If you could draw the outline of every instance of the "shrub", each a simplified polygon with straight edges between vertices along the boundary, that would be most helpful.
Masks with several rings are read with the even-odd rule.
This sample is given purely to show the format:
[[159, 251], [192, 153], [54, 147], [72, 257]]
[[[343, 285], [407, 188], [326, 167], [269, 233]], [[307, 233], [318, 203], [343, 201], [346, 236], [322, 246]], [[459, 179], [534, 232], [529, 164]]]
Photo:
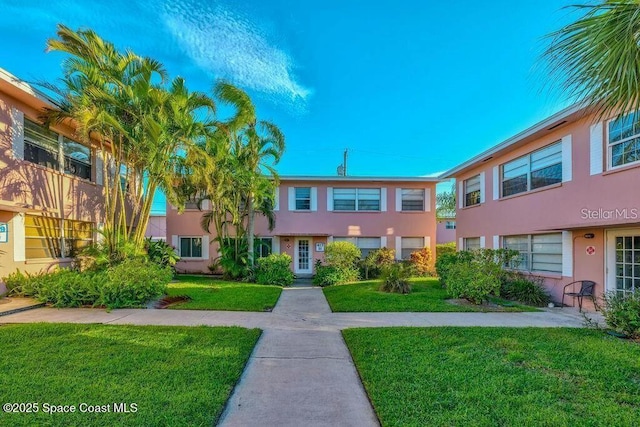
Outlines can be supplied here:
[[640, 295], [636, 294], [629, 295], [625, 297], [617, 293], [613, 292], [605, 295], [605, 302], [603, 312], [607, 324], [616, 331], [624, 334], [631, 338], [640, 338]]
[[320, 286], [328, 286], [336, 284], [340, 284], [358, 280], [359, 276], [359, 272], [356, 263], [361, 255], [361, 251], [353, 243], [340, 241], [341, 242], [333, 242], [327, 245], [325, 251], [325, 261], [326, 265], [322, 265], [319, 260], [316, 263], [316, 274], [314, 277], [313, 283]]
[[383, 270], [382, 277], [382, 283], [380, 290], [384, 292], [407, 294], [411, 292], [411, 288], [409, 280], [412, 274], [412, 267], [402, 263], [398, 263], [387, 267]]
[[321, 265], [320, 261], [317, 261], [315, 268], [316, 273], [313, 279], [313, 284], [322, 287], [357, 281], [359, 278], [357, 270], [353, 268], [349, 269], [340, 269], [336, 267], [327, 265]]
[[272, 254], [266, 257], [257, 259], [256, 276], [256, 281], [260, 284], [269, 285], [288, 286], [292, 284], [294, 280], [294, 276], [290, 268], [292, 262], [292, 258], [288, 254], [285, 253], [281, 254]]
[[430, 249], [426, 247], [415, 251], [410, 254], [410, 263], [414, 271], [417, 275], [424, 276], [430, 276], [434, 274], [433, 269], [433, 264], [432, 255]]
[[436, 260], [440, 257], [447, 254], [452, 254], [456, 252], [457, 251], [455, 242], [449, 242], [451, 243], [437, 244], [436, 247]]
[[455, 298], [463, 298], [468, 300], [475, 304], [479, 304], [490, 295], [499, 295], [501, 282], [500, 275], [496, 272], [494, 268], [487, 268], [476, 261], [472, 262], [456, 262], [448, 269], [446, 286], [450, 295]]
[[150, 261], [164, 267], [174, 267], [181, 257], [176, 252], [174, 248], [163, 240], [154, 241], [149, 238], [145, 240], [145, 247]]
[[105, 269], [81, 272], [67, 269], [59, 269], [52, 273], [43, 274], [27, 275], [17, 272], [7, 277], [13, 295], [30, 296], [56, 307], [103, 306], [109, 308], [138, 307], [142, 306], [151, 299], [156, 298], [164, 294], [166, 290], [166, 286], [173, 276], [171, 269], [138, 259], [124, 261], [114, 266]]
[[147, 301], [161, 296], [166, 293], [166, 287], [173, 277], [173, 273], [170, 268], [162, 267], [152, 263], [133, 259], [124, 261], [106, 271], [107, 280], [100, 288], [100, 297], [95, 303], [108, 308], [131, 307], [143, 306]]
[[326, 245], [325, 254], [325, 264], [334, 267], [342, 270], [355, 268], [356, 262], [361, 258], [361, 251], [351, 242], [340, 241], [338, 242], [333, 242]]
[[458, 257], [457, 253], [445, 253], [437, 258], [435, 265], [436, 272], [440, 279], [441, 285], [446, 285], [449, 271], [454, 264], [458, 262]]
[[511, 265], [519, 256], [518, 251], [500, 249], [496, 250], [490, 249], [481, 249], [470, 251], [461, 251], [455, 254], [443, 255], [436, 263], [436, 268], [451, 295], [456, 298], [464, 298], [478, 305], [490, 295], [500, 296], [500, 286], [511, 272], [504, 269], [504, 265]]
[[316, 264], [316, 273], [312, 281], [313, 284], [322, 287], [327, 286], [331, 286], [340, 283], [340, 273], [336, 267]]
[[520, 273], [509, 275], [503, 280], [500, 292], [501, 296], [510, 300], [514, 300], [526, 304], [536, 306], [546, 306], [550, 301], [550, 297], [543, 284], [544, 279], [536, 276], [526, 276]]
[[372, 251], [361, 261], [360, 266], [361, 275], [366, 279], [379, 277], [383, 269], [394, 264], [395, 262], [395, 250], [387, 248], [381, 248]]
[[23, 273], [19, 270], [16, 270], [16, 272], [10, 274], [6, 277], [2, 278], [6, 286], [8, 295], [29, 296], [33, 296], [33, 280], [32, 280], [35, 275], [27, 273]]

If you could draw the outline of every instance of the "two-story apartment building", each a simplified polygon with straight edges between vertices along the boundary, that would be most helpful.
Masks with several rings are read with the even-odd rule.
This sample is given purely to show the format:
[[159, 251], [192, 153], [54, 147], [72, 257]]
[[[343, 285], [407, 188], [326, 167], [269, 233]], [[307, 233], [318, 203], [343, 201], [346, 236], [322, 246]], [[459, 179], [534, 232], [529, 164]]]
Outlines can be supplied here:
[[[319, 177], [282, 177], [276, 193], [276, 221], [275, 228], [270, 231], [265, 217], [256, 216], [256, 236], [263, 240], [264, 256], [270, 252], [289, 254], [293, 260], [293, 272], [299, 276], [312, 275], [315, 261], [323, 259], [326, 243], [343, 240], [351, 241], [361, 249], [364, 257], [371, 250], [386, 247], [395, 249], [397, 259], [407, 258], [416, 249], [428, 247], [435, 253], [436, 218], [435, 213], [435, 186], [438, 180], [433, 178], [387, 178], [339, 176]], [[203, 212], [196, 209], [188, 209], [180, 215], [174, 207], [167, 205], [167, 236], [182, 258], [176, 267], [179, 271], [194, 272], [208, 272], [208, 267], [218, 255], [213, 236], [201, 230], [200, 221]], [[208, 209], [205, 202], [203, 209]]]
[[[70, 262], [70, 257], [75, 250], [93, 241], [95, 228], [100, 221], [103, 202], [102, 187], [102, 166], [94, 148], [75, 141], [73, 129], [66, 125], [56, 125], [48, 129], [43, 126], [40, 118], [45, 108], [56, 108], [45, 95], [0, 68], [0, 278], [19, 269], [24, 272], [36, 272]], [[5, 290], [0, 282], [0, 294]]]
[[599, 296], [607, 291], [633, 292], [640, 287], [640, 140], [640, 117], [637, 113], [602, 121], [578, 107], [569, 107], [445, 173], [442, 178], [455, 178], [458, 186], [457, 235], [459, 249], [485, 248], [508, 248], [520, 250], [522, 258], [519, 268], [545, 278], [545, 283], [555, 300], [560, 301], [563, 285], [576, 280], [594, 280], [597, 284], [596, 291]]

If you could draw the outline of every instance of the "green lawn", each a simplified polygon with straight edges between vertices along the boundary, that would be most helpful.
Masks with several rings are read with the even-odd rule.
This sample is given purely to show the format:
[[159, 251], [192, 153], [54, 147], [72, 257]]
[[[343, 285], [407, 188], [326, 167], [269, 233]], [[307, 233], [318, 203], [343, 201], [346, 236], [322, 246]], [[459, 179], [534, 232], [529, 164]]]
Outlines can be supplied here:
[[171, 305], [169, 308], [177, 309], [210, 310], [253, 311], [270, 311], [276, 304], [282, 290], [281, 287], [252, 284], [248, 283], [224, 281], [207, 277], [180, 275], [178, 283], [170, 283], [167, 291], [169, 296], [185, 295], [191, 297], [190, 301]]
[[508, 328], [447, 328], [397, 328], [344, 330], [343, 334], [373, 405], [384, 426], [450, 426], [454, 425], [485, 426], [640, 426], [640, 345], [609, 336], [599, 331], [578, 329]]
[[[333, 312], [467, 312], [482, 311], [482, 308], [455, 305], [447, 302], [447, 292], [435, 278], [411, 278], [412, 292], [406, 295], [379, 292], [380, 282], [376, 280], [364, 281], [357, 283], [344, 285], [325, 287], [323, 291]], [[511, 307], [504, 307], [504, 311], [539, 311], [532, 307], [515, 305]]]
[[[239, 377], [260, 334], [259, 330], [224, 327], [143, 327], [102, 325], [31, 324], [0, 326], [0, 340], [2, 347], [0, 361], [0, 402], [35, 402], [39, 404], [39, 412], [26, 414], [0, 412], [0, 425], [22, 426], [47, 425], [102, 426], [113, 425], [142, 426], [166, 425], [171, 426], [210, 426], [214, 424]], [[99, 405], [111, 405], [122, 402], [137, 405], [137, 413], [80, 413], [80, 404]], [[55, 405], [76, 405], [76, 413], [44, 414], [44, 403]]]

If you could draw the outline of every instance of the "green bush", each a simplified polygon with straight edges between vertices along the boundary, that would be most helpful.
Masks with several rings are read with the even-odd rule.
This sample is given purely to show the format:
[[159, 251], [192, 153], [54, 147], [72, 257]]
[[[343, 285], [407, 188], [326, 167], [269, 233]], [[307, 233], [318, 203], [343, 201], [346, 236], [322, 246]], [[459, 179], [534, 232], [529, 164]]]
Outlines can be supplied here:
[[385, 247], [371, 251], [368, 254], [360, 263], [360, 275], [366, 279], [370, 279], [378, 278], [384, 268], [393, 265], [395, 262], [395, 250], [391, 249]]
[[150, 261], [164, 267], [174, 267], [181, 257], [176, 252], [174, 248], [163, 240], [154, 241], [149, 238], [145, 240], [145, 247]]
[[326, 246], [325, 253], [325, 266], [318, 261], [316, 263], [316, 273], [313, 280], [313, 283], [320, 286], [327, 286], [355, 281], [359, 279], [359, 271], [357, 266], [357, 262], [360, 258], [362, 252], [355, 245], [349, 242], [331, 242]]
[[448, 291], [451, 296], [455, 298], [464, 298], [475, 304], [480, 304], [491, 295], [499, 296], [501, 283], [499, 274], [490, 268], [485, 268], [476, 262], [460, 262], [452, 265], [449, 270], [446, 285]]
[[316, 273], [313, 279], [312, 284], [319, 286], [329, 286], [346, 283], [357, 281], [359, 277], [357, 269], [340, 269], [333, 266], [323, 265], [317, 260], [315, 268]]
[[449, 242], [451, 243], [437, 244], [436, 247], [436, 260], [440, 257], [447, 254], [452, 254], [456, 252], [457, 251], [455, 242]]
[[499, 296], [501, 285], [511, 273], [503, 267], [507, 265], [513, 265], [514, 260], [518, 259], [519, 255], [517, 251], [501, 249], [496, 250], [490, 249], [480, 249], [471, 251], [461, 251], [454, 254], [443, 255], [436, 263], [436, 268], [443, 282], [451, 295], [455, 298], [464, 298], [478, 305], [490, 295]]
[[442, 285], [446, 285], [449, 272], [450, 268], [458, 261], [457, 253], [446, 253], [441, 255], [436, 259], [435, 266], [436, 272], [439, 278]]
[[605, 302], [603, 312], [606, 321], [609, 326], [618, 332], [626, 335], [631, 338], [635, 339], [640, 338], [640, 295], [636, 294], [629, 295], [625, 297], [617, 293], [613, 292], [605, 295]]
[[256, 276], [257, 283], [267, 285], [288, 286], [292, 284], [294, 280], [294, 276], [290, 268], [292, 262], [292, 258], [288, 254], [285, 253], [281, 254], [272, 254], [266, 257], [257, 259]]
[[415, 273], [420, 276], [430, 276], [434, 275], [433, 266], [433, 260], [430, 248], [426, 248], [419, 249], [415, 251], [410, 254], [410, 263]]
[[14, 273], [5, 279], [5, 283], [9, 283], [12, 295], [29, 296], [56, 307], [102, 306], [109, 308], [138, 307], [143, 306], [149, 300], [162, 296], [166, 292], [166, 287], [173, 275], [171, 269], [138, 259], [124, 260], [117, 265], [100, 270], [94, 270], [81, 272], [67, 269], [61, 269], [45, 274], [24, 275], [19, 272]]
[[545, 279], [537, 276], [526, 276], [520, 273], [515, 273], [503, 279], [500, 292], [501, 296], [507, 299], [517, 301], [526, 304], [536, 306], [546, 306], [550, 301], [550, 297], [543, 284]]
[[316, 271], [312, 281], [313, 284], [322, 287], [335, 285], [339, 283], [341, 278], [340, 273], [336, 267], [321, 265], [318, 263], [316, 266]]
[[109, 308], [132, 307], [140, 307], [150, 300], [165, 295], [167, 285], [173, 277], [173, 272], [170, 268], [158, 266], [154, 263], [135, 260], [126, 260], [119, 264], [106, 270], [107, 279], [100, 289], [100, 296], [94, 305], [105, 306]]
[[384, 292], [406, 294], [411, 293], [411, 286], [409, 280], [412, 274], [412, 266], [402, 263], [398, 263], [388, 266], [383, 270], [382, 277], [382, 283], [380, 290]]
[[338, 242], [333, 242], [326, 245], [325, 254], [325, 264], [342, 270], [355, 268], [357, 262], [361, 256], [361, 251], [351, 242], [340, 241]]

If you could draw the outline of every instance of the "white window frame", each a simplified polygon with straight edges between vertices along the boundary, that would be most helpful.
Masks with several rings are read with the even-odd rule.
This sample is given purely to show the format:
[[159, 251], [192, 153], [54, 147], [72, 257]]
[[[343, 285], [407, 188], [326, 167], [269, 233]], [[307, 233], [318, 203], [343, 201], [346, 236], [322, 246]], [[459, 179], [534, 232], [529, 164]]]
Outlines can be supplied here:
[[448, 220], [450, 221], [445, 221], [445, 229], [450, 230], [455, 230], [456, 228], [456, 221], [452, 221]]
[[[401, 195], [401, 204], [400, 204], [402, 212], [424, 212], [425, 210], [426, 196], [426, 192], [424, 188], [402, 188], [400, 193]], [[409, 202], [412, 201], [417, 201], [421, 200], [422, 203], [419, 209], [405, 209], [405, 201]], [[421, 199], [416, 198], [414, 199], [410, 198], [405, 200], [405, 196], [410, 196], [410, 194], [405, 194], [405, 192], [421, 192]]]
[[[178, 238], [178, 248], [181, 259], [203, 259], [205, 251], [204, 250], [204, 241], [203, 236], [189, 236], [180, 235]], [[186, 256], [182, 254], [182, 239], [200, 239], [201, 244], [201, 256]], [[193, 254], [193, 248], [191, 245], [190, 250]]]
[[[468, 207], [473, 206], [480, 205], [482, 200], [482, 187], [481, 182], [482, 184], [481, 174], [478, 174], [463, 181], [463, 207]], [[477, 203], [467, 204], [467, 195], [477, 191], [478, 192]], [[470, 185], [470, 181], [475, 181], [477, 178], [477, 182], [478, 189], [474, 189], [471, 193], [468, 189]], [[476, 183], [473, 182], [474, 188]]]
[[[383, 211], [383, 193], [382, 188], [337, 188], [333, 187], [333, 211], [342, 212], [379, 212]], [[378, 190], [378, 201], [379, 205], [378, 209], [373, 210], [369, 209], [360, 209], [359, 204], [360, 199], [359, 195], [361, 190]], [[340, 190], [353, 190], [355, 199], [354, 201], [355, 209], [352, 210], [348, 209], [336, 209], [336, 192], [340, 192]]]
[[[636, 161], [620, 164], [622, 165], [613, 166], [613, 147], [619, 145], [624, 144], [631, 141], [635, 139], [640, 139], [640, 132], [631, 135], [631, 136], [621, 139], [617, 141], [613, 144], [611, 144], [610, 139], [610, 127], [611, 123], [619, 119], [617, 118], [611, 118], [606, 123], [606, 138], [605, 142], [607, 151], [607, 166], [608, 170], [614, 170], [640, 164], [640, 157]], [[624, 118], [632, 114], [640, 115], [640, 110], [634, 112], [630, 112], [621, 117]], [[638, 143], [640, 146], [640, 141]]]
[[[519, 237], [519, 238], [527, 238], [527, 251], [520, 251], [521, 256], [527, 258], [527, 263], [525, 268], [523, 268], [522, 264], [517, 266], [517, 270], [538, 273], [563, 274], [563, 249], [564, 251], [562, 233], [543, 233], [545, 234], [523, 235], [518, 235], [502, 236], [502, 248], [509, 249], [505, 241], [509, 238]], [[541, 252], [535, 250], [536, 246], [535, 237], [549, 236], [551, 235], [559, 236], [559, 240], [556, 244], [560, 245], [560, 253]], [[558, 270], [540, 270], [534, 268], [534, 259], [535, 255], [550, 256], [558, 256], [560, 261]]]
[[[23, 137], [23, 148], [22, 159], [28, 162], [48, 169], [52, 169], [64, 174], [64, 175], [91, 182], [95, 181], [94, 176], [96, 175], [94, 171], [96, 167], [95, 160], [96, 154], [93, 149], [58, 132], [47, 128], [42, 124], [24, 116], [23, 123], [24, 134]], [[88, 149], [89, 153], [89, 178], [85, 178], [74, 173], [66, 172], [66, 160], [68, 156], [65, 154], [64, 147], [67, 142], [79, 145]], [[43, 150], [49, 151], [56, 155], [57, 168], [53, 168], [37, 163], [25, 159], [24, 152], [26, 149], [27, 143], [39, 147]], [[57, 145], [55, 153], [50, 149], [45, 148], [40, 142], [27, 136], [27, 122], [32, 123], [42, 129], [55, 135]], [[78, 162], [83, 163], [76, 159], [72, 159]]]
[[[510, 160], [500, 165], [499, 172], [499, 182], [500, 198], [510, 197], [523, 194], [543, 188], [562, 183], [564, 176], [563, 164], [565, 160], [563, 157], [563, 144], [562, 140], [558, 140], [524, 155]], [[506, 166], [515, 162], [524, 160], [524, 164], [522, 165], [527, 167], [526, 175], [527, 181], [527, 189], [523, 191], [504, 196], [504, 187], [503, 185], [505, 180], [504, 175]], [[560, 165], [561, 175], [559, 182], [550, 184], [533, 189], [531, 175], [532, 173], [547, 167], [558, 165]], [[535, 154], [556, 146], [559, 147], [559, 152], [552, 154], [559, 156], [559, 161], [549, 164], [542, 168], [532, 169], [532, 158]]]
[[[424, 236], [402, 236], [400, 240], [400, 259], [406, 260], [410, 259], [410, 253], [408, 257], [404, 257], [403, 255], [403, 251], [407, 250], [411, 250], [411, 253], [417, 250], [423, 249], [426, 245], [425, 238]], [[405, 242], [409, 239], [422, 239], [422, 244], [418, 247], [412, 247], [414, 246], [409, 247], [405, 246]]]
[[[463, 238], [463, 248], [465, 251], [472, 250], [480, 249], [482, 247], [481, 242], [481, 238], [479, 237], [466, 237], [468, 238]], [[477, 241], [477, 245], [475, 245], [476, 239]], [[474, 244], [472, 245], [469, 243], [473, 242]]]
[[[306, 212], [312, 210], [312, 187], [294, 187], [294, 205], [295, 211], [302, 211]], [[309, 193], [308, 198], [309, 199], [305, 198], [298, 197], [298, 189], [308, 189]], [[301, 208], [298, 208], [298, 200], [303, 201], [308, 201], [308, 203], [309, 207], [305, 209]]]
[[[383, 248], [382, 238], [379, 236], [360, 236], [356, 237], [344, 236], [338, 236], [333, 238], [333, 242], [340, 241], [345, 241], [353, 243], [357, 247], [362, 251], [363, 250], [371, 251]], [[361, 247], [361, 239], [378, 239], [378, 246], [374, 248], [365, 248]], [[362, 258], [366, 258], [366, 254], [362, 254]]]

